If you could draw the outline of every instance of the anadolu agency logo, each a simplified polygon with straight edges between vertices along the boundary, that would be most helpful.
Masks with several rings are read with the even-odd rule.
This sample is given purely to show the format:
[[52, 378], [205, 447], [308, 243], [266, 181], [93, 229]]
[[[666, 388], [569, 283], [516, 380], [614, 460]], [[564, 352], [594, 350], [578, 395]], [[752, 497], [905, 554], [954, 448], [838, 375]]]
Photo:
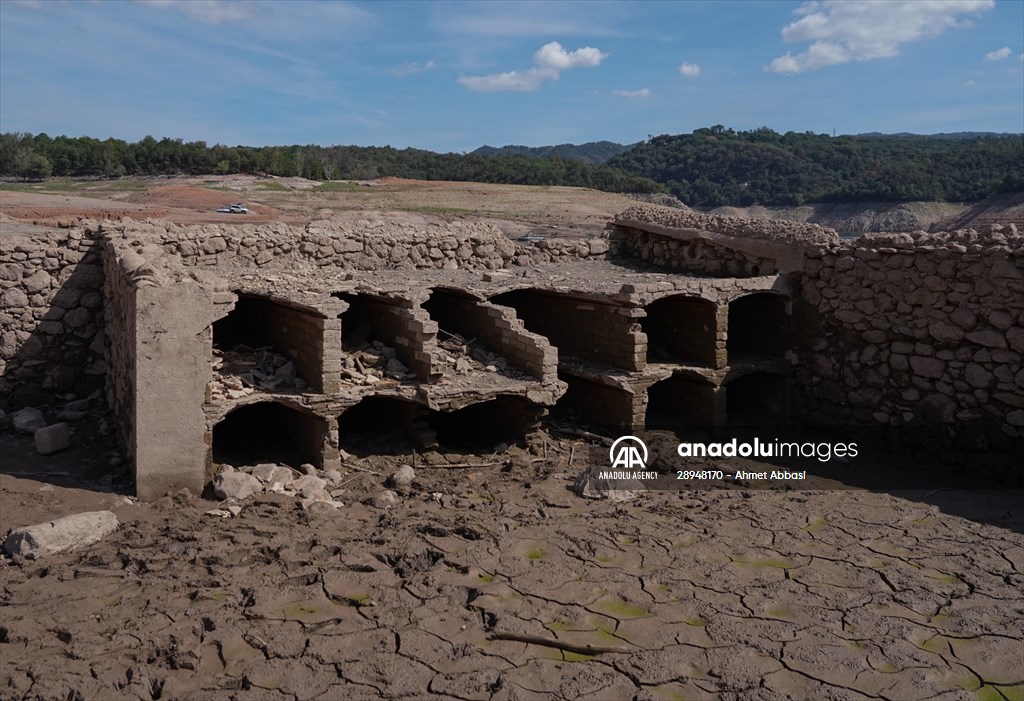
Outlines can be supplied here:
[[657, 472], [645, 470], [649, 456], [648, 449], [643, 440], [634, 436], [621, 436], [613, 442], [609, 450], [610, 470], [601, 471], [598, 479], [617, 480], [640, 480], [657, 479]]

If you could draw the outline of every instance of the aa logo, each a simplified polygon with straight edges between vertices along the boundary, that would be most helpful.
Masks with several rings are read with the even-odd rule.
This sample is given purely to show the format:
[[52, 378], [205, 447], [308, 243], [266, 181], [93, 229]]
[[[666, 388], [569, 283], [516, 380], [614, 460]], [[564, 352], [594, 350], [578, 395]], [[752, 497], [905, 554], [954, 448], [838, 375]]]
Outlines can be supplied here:
[[612, 468], [637, 469], [645, 469], [648, 458], [648, 448], [642, 440], [634, 436], [622, 436], [613, 442], [609, 452], [609, 457]]

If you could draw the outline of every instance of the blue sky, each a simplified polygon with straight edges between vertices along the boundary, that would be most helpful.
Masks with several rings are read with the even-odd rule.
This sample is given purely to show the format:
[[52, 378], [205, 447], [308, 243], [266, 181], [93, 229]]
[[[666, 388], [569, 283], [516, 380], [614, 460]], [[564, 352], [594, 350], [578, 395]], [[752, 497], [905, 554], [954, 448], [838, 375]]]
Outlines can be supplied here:
[[1024, 131], [1024, 0], [910, 0], [654, 2], [274, 2], [227, 0], [0, 0], [0, 130], [137, 140], [146, 135], [230, 144], [355, 144], [467, 151], [482, 145], [540, 145], [601, 140], [633, 143], [653, 134], [682, 133], [719, 123], [739, 130], [768, 126], [778, 131], [860, 132]]

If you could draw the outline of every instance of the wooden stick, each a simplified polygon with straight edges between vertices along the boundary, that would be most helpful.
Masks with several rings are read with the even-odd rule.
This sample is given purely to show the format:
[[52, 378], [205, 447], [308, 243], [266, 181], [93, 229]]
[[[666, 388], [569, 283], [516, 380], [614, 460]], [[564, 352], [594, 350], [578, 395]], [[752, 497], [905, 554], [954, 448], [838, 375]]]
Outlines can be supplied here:
[[636, 650], [620, 646], [601, 646], [586, 644], [575, 644], [540, 636], [500, 631], [494, 631], [487, 637], [491, 640], [503, 640], [527, 643], [560, 649], [569, 652], [585, 655], [594, 655], [607, 653], [612, 654], [631, 654]]
[[483, 463], [458, 463], [448, 464], [426, 465], [422, 466], [425, 468], [439, 469], [450, 468], [469, 468], [488, 467], [502, 464], [499, 462], [487, 462]]
[[346, 465], [344, 466], [354, 470], [375, 475], [380, 475], [383, 473], [366, 468], [365, 468], [354, 465]]
[[569, 435], [593, 440], [609, 446], [613, 443], [612, 439], [587, 431], [580, 429], [565, 427], [567, 428], [561, 428], [557, 427], [553, 430]]

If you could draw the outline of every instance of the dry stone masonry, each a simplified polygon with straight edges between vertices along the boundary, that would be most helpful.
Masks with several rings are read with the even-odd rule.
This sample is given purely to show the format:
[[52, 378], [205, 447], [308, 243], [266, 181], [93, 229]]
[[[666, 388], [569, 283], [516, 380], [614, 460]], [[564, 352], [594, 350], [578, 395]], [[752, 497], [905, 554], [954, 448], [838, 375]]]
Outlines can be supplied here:
[[[946, 456], [985, 455], [992, 475], [1019, 481], [1024, 443], [1024, 238], [1011, 226], [948, 233], [880, 234], [844, 242], [830, 229], [790, 222], [734, 219], [640, 204], [620, 213], [603, 239], [509, 240], [494, 223], [375, 213], [346, 214], [300, 226], [269, 224], [182, 226], [159, 221], [80, 222], [70, 229], [0, 237], [0, 408], [3, 412], [86, 396], [103, 386], [123, 445], [134, 466], [137, 494], [149, 500], [183, 487], [197, 492], [235, 480], [265, 490], [275, 463], [335, 475], [345, 451], [374, 445], [374, 431], [391, 432], [411, 451], [445, 444], [457, 424], [469, 433], [498, 425], [524, 432], [553, 407], [570, 408], [592, 423], [632, 432], [676, 416], [700, 425], [721, 425], [753, 415], [788, 420], [884, 425], [903, 440], [919, 440], [918, 427], [935, 429]], [[61, 443], [58, 428], [40, 439], [44, 447]]]

